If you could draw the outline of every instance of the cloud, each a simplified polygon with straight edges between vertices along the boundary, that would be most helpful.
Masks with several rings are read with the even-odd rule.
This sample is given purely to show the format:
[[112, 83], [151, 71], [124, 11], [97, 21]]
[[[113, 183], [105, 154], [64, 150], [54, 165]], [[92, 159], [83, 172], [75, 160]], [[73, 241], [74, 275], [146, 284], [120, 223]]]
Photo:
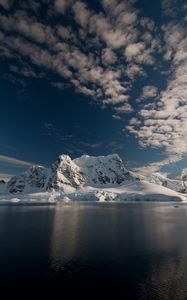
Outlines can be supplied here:
[[134, 117], [130, 119], [129, 124], [132, 125], [138, 126], [141, 125], [141, 121]]
[[9, 70], [10, 68], [11, 72], [16, 73], [20, 75], [21, 74], [25, 77], [42, 78], [45, 76], [44, 72], [39, 72], [35, 70], [36, 69], [30, 67], [30, 66], [26, 64], [21, 67], [15, 66], [17, 65], [10, 65]]
[[102, 55], [102, 60], [103, 64], [108, 65], [113, 64], [117, 61], [117, 57], [113, 50], [109, 48], [105, 48], [104, 50], [103, 48]]
[[63, 14], [68, 6], [72, 4], [73, 1], [69, 0], [55, 0], [54, 3], [54, 8], [56, 12]]
[[127, 76], [133, 81], [136, 78], [142, 76], [140, 77], [145, 77], [146, 75], [146, 73], [141, 66], [135, 63], [130, 63], [127, 67], [125, 71]]
[[52, 86], [57, 88], [61, 90], [68, 89], [70, 86], [70, 84], [66, 83], [56, 82], [52, 82], [51, 84]]
[[[160, 171], [163, 167], [174, 164], [182, 159], [182, 156], [178, 155], [170, 155], [169, 157], [160, 161], [155, 162], [147, 164], [147, 165], [136, 168], [133, 168], [134, 171], [144, 174], [151, 175], [153, 173]], [[162, 173], [163, 175], [163, 172]]]
[[73, 10], [75, 17], [75, 21], [84, 28], [86, 28], [86, 26], [88, 26], [90, 15], [91, 17], [91, 12], [88, 10], [86, 5], [85, 4], [85, 3], [78, 1], [77, 0], [73, 6]]
[[156, 97], [158, 93], [158, 88], [154, 86], [148, 85], [146, 86], [144, 86], [142, 92], [142, 96], [141, 94], [140, 99], [147, 99]]
[[[154, 61], [153, 57], [154, 49], [148, 47], [150, 40], [153, 35], [150, 31], [154, 26], [153, 22], [147, 18], [138, 18], [138, 11], [134, 6], [134, 1], [101, 1], [104, 11], [94, 11], [89, 5], [82, 1], [62, 0], [55, 0], [53, 8], [50, 4], [48, 7], [48, 15], [52, 18], [52, 22], [48, 21], [47, 23], [36, 15], [34, 17], [28, 14], [29, 3], [26, 8], [16, 7], [11, 15], [2, 14], [0, 20], [1, 29], [0, 34], [0, 41], [2, 46], [0, 47], [1, 55], [16, 57], [18, 61], [31, 61], [30, 69], [23, 66], [19, 67], [20, 73], [25, 76], [36, 76], [35, 66], [43, 69], [43, 76], [45, 76], [45, 70], [49, 70], [59, 75], [62, 79], [61, 87], [64, 83], [64, 79], [74, 86], [76, 91], [92, 98], [94, 102], [100, 103], [102, 108], [108, 105], [117, 106], [121, 103], [121, 108], [116, 107], [116, 114], [121, 114], [122, 111], [132, 111], [132, 107], [128, 102], [130, 91], [135, 80], [140, 76], [145, 76], [146, 72], [145, 65], [151, 65]], [[68, 10], [66, 16], [67, 22], [60, 22], [54, 17], [53, 12], [64, 14], [67, 8]], [[145, 36], [144, 41], [142, 41], [142, 30]], [[11, 68], [14, 73], [15, 68]], [[60, 81], [57, 86], [60, 87]]]
[[[181, 159], [181, 157], [187, 153], [187, 71], [187, 35], [184, 29], [183, 23], [184, 19], [179, 22], [175, 20], [170, 20], [161, 27], [163, 34], [164, 44], [162, 49], [163, 59], [170, 60], [170, 68], [165, 89], [159, 91], [156, 86], [144, 86], [142, 92], [141, 99], [155, 98], [154, 101], [150, 101], [147, 105], [140, 104], [140, 108], [137, 114], [137, 118], [138, 122], [129, 123], [128, 130], [137, 137], [141, 146], [143, 147], [164, 148], [168, 157], [176, 157], [176, 161]], [[173, 8], [171, 1], [167, 1], [168, 5]], [[154, 164], [149, 167], [158, 167]], [[167, 158], [163, 163], [168, 163]]]
[[136, 43], [130, 44], [126, 47], [125, 51], [125, 55], [127, 59], [127, 60], [131, 61], [132, 60], [136, 57], [137, 57], [144, 51], [145, 47], [145, 45], [144, 44], [140, 42], [141, 43]]
[[12, 157], [1, 155], [0, 156], [0, 161], [1, 163], [5, 163], [18, 166], [23, 167], [29, 167], [33, 165], [34, 164], [26, 161], [20, 160]]
[[117, 107], [114, 108], [114, 109], [117, 114], [123, 114], [129, 112], [127, 113], [132, 112], [132, 108], [129, 103], [126, 103], [121, 106]]
[[9, 10], [13, 3], [13, 0], [0, 0], [0, 7], [1, 5], [4, 9]]
[[73, 38], [73, 34], [71, 28], [69, 27], [65, 27], [61, 25], [59, 25], [58, 27], [57, 25], [57, 30], [58, 34], [62, 39], [67, 40], [71, 38]]
[[[0, 55], [7, 59], [16, 60], [16, 67], [11, 60], [10, 69], [13, 73], [28, 77], [45, 77], [49, 71], [58, 76], [57, 80], [50, 83], [57, 88], [63, 88], [69, 85], [73, 86], [77, 92], [87, 96], [103, 108], [111, 105], [111, 113], [115, 119], [124, 120], [123, 113], [134, 113], [133, 118], [129, 116], [130, 122], [125, 128], [137, 138], [141, 147], [164, 148], [168, 156], [187, 153], [187, 46], [187, 35], [185, 29], [187, 14], [183, 6], [179, 7], [176, 0], [162, 0], [163, 24], [159, 25], [150, 18], [143, 16], [133, 0], [124, 1], [118, 0], [101, 0], [100, 5], [101, 9], [96, 11], [89, 1], [57, 0], [46, 7], [46, 16], [41, 18], [36, 7], [28, 3], [22, 7], [16, 2], [12, 7], [12, 1], [0, 0], [0, 5], [5, 9], [11, 8], [11, 14], [7, 14], [2, 8], [0, 18]], [[137, 97], [132, 97], [137, 81], [141, 100], [146, 100], [133, 103]], [[181, 16], [180, 20], [175, 18], [180, 10]], [[159, 78], [162, 84], [157, 83]], [[31, 9], [34, 13], [30, 14]]]
[[9, 180], [10, 178], [14, 176], [13, 174], [1, 173], [0, 174], [0, 180], [4, 180], [5, 182]]
[[100, 148], [103, 144], [103, 142], [91, 143], [79, 141], [77, 141], [77, 145], [78, 144], [81, 146], [85, 148], [96, 149]]

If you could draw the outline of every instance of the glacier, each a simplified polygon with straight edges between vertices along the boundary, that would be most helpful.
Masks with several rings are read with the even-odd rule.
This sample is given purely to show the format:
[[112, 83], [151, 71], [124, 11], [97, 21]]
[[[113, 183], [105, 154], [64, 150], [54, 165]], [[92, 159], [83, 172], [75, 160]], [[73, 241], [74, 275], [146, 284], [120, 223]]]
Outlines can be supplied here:
[[[179, 180], [171, 180], [158, 173], [154, 173], [150, 175], [140, 174], [136, 172], [130, 171], [126, 168], [125, 164], [118, 154], [112, 154], [105, 156], [97, 156], [97, 157], [85, 155], [75, 159], [71, 159], [69, 155], [60, 155], [55, 163], [49, 169], [42, 166], [33, 166], [23, 173], [13, 177], [7, 182], [0, 181], [0, 203], [32, 203], [46, 203], [53, 204], [57, 202], [82, 201], [97, 201], [104, 202], [108, 201], [112, 202], [119, 201], [186, 201], [187, 196], [184, 192], [184, 183]], [[182, 178], [185, 178], [186, 173], [183, 172]]]

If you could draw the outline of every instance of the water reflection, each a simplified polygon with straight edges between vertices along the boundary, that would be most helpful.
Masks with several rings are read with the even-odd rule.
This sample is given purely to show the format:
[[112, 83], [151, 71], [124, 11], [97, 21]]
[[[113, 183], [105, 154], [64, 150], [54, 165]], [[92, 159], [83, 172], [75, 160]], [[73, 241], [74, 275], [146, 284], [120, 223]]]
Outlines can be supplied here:
[[[67, 272], [68, 266], [74, 274], [74, 278], [78, 277], [86, 281], [93, 280], [97, 282], [102, 281], [104, 286], [105, 282], [129, 295], [128, 297], [137, 297], [137, 299], [182, 299], [187, 293], [186, 285], [187, 281], [186, 260], [187, 262], [187, 243], [185, 237], [187, 233], [187, 207], [185, 206], [176, 211], [172, 204], [108, 204], [104, 205], [94, 204], [90, 205], [78, 204], [73, 205], [57, 207], [55, 211], [53, 230], [51, 234], [51, 258], [53, 269]], [[183, 282], [181, 289], [181, 281]]]
[[26, 289], [31, 289], [32, 298], [34, 289], [30, 285], [34, 283], [35, 290], [39, 287], [47, 294], [49, 291], [58, 293], [63, 291], [63, 295], [67, 292], [81, 296], [89, 290], [94, 299], [98, 298], [98, 293], [105, 299], [110, 296], [116, 298], [129, 300], [144, 299], [153, 299], [174, 300], [187, 299], [187, 205], [181, 205], [176, 210], [172, 204], [162, 203], [107, 203], [103, 204], [95, 203], [75, 203], [66, 205], [58, 205], [54, 207], [39, 208], [23, 207], [0, 208], [0, 287], [5, 284], [25, 282]]
[[50, 247], [51, 247], [50, 254], [51, 263], [53, 268], [61, 268], [70, 261], [75, 255], [76, 257], [77, 247], [79, 243], [78, 240], [80, 236], [79, 228], [80, 224], [80, 216], [81, 212], [78, 206], [74, 205], [69, 206], [68, 204], [64, 206], [57, 206], [54, 212], [53, 227], [51, 234]]

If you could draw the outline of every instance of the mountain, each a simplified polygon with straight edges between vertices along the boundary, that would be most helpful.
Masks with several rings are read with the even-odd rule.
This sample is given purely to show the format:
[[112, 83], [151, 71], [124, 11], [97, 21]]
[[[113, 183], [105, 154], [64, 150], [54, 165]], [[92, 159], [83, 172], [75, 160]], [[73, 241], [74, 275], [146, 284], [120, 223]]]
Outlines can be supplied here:
[[151, 176], [145, 176], [145, 180], [151, 183], [154, 183], [159, 185], [162, 186], [166, 187], [177, 192], [179, 192], [181, 191], [183, 186], [182, 185], [182, 181], [178, 180], [170, 179], [166, 177], [159, 173], [152, 173]]
[[5, 181], [4, 180], [0, 180], [0, 194], [2, 194], [6, 193], [6, 188], [7, 186]]
[[84, 179], [86, 185], [97, 186], [116, 184], [120, 184], [124, 181], [129, 180], [133, 180], [133, 178], [125, 167], [123, 162], [120, 157], [116, 154], [113, 155], [93, 157], [91, 157], [87, 155], [84, 155], [79, 158], [75, 159], [74, 162], [79, 168], [80, 172], [84, 178]]
[[139, 177], [130, 172], [126, 169], [122, 160], [116, 153], [112, 155], [93, 157], [92, 156], [84, 155], [79, 158], [73, 160], [67, 155], [60, 155], [57, 161], [52, 165], [51, 170], [40, 166], [35, 166], [31, 167], [25, 172], [20, 175], [11, 178], [7, 185], [8, 190], [10, 193], [27, 192], [37, 191], [58, 190], [64, 191], [76, 189], [86, 185], [98, 187], [114, 185], [118, 185], [124, 182], [129, 181], [139, 180]]
[[22, 192], [29, 193], [39, 191], [46, 191], [48, 182], [50, 177], [51, 177], [51, 170], [43, 167], [41, 166], [32, 166], [25, 172], [17, 176], [14, 176], [8, 181], [7, 186], [7, 190], [11, 193], [17, 193]]
[[[169, 179], [158, 173], [155, 173], [150, 176], [143, 175], [127, 170], [123, 161], [116, 153], [111, 155], [94, 157], [86, 155], [80, 157], [72, 160], [68, 155], [60, 155], [55, 163], [49, 169], [41, 166], [32, 166], [25, 172], [17, 176], [12, 177], [7, 184], [0, 185], [1, 194], [5, 193], [5, 189], [10, 196], [10, 194], [23, 195], [18, 197], [26, 198], [26, 195], [32, 195], [32, 199], [40, 197], [54, 199], [65, 197], [64, 199], [81, 200], [97, 200], [101, 201], [114, 200], [152, 200], [161, 199], [164, 201], [168, 200], [168, 197], [173, 200], [180, 199], [177, 192], [181, 189], [182, 184], [178, 181]], [[3, 190], [1, 187], [3, 185]]]
[[181, 178], [183, 188], [183, 192], [187, 193], [187, 169], [183, 169], [182, 171]]

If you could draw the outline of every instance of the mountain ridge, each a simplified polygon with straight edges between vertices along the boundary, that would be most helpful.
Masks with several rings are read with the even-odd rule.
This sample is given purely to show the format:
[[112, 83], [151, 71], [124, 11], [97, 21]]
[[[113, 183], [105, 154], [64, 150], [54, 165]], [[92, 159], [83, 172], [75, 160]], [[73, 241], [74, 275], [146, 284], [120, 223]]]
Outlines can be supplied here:
[[[126, 168], [125, 164], [118, 154], [112, 154], [105, 156], [90, 156], [86, 155], [73, 159], [69, 156], [64, 154], [59, 156], [56, 162], [52, 164], [51, 168], [46, 168], [42, 166], [33, 166], [24, 172], [11, 178], [6, 185], [7, 192], [12, 194], [23, 193], [30, 193], [51, 191], [72, 192], [87, 186], [98, 188], [117, 187], [124, 184], [141, 181], [157, 184], [157, 185], [166, 187], [177, 192], [182, 189], [182, 183], [179, 181], [169, 179], [158, 173], [154, 173], [150, 176], [139, 174], [136, 172], [130, 171]], [[4, 191], [6, 187], [3, 185]]]

